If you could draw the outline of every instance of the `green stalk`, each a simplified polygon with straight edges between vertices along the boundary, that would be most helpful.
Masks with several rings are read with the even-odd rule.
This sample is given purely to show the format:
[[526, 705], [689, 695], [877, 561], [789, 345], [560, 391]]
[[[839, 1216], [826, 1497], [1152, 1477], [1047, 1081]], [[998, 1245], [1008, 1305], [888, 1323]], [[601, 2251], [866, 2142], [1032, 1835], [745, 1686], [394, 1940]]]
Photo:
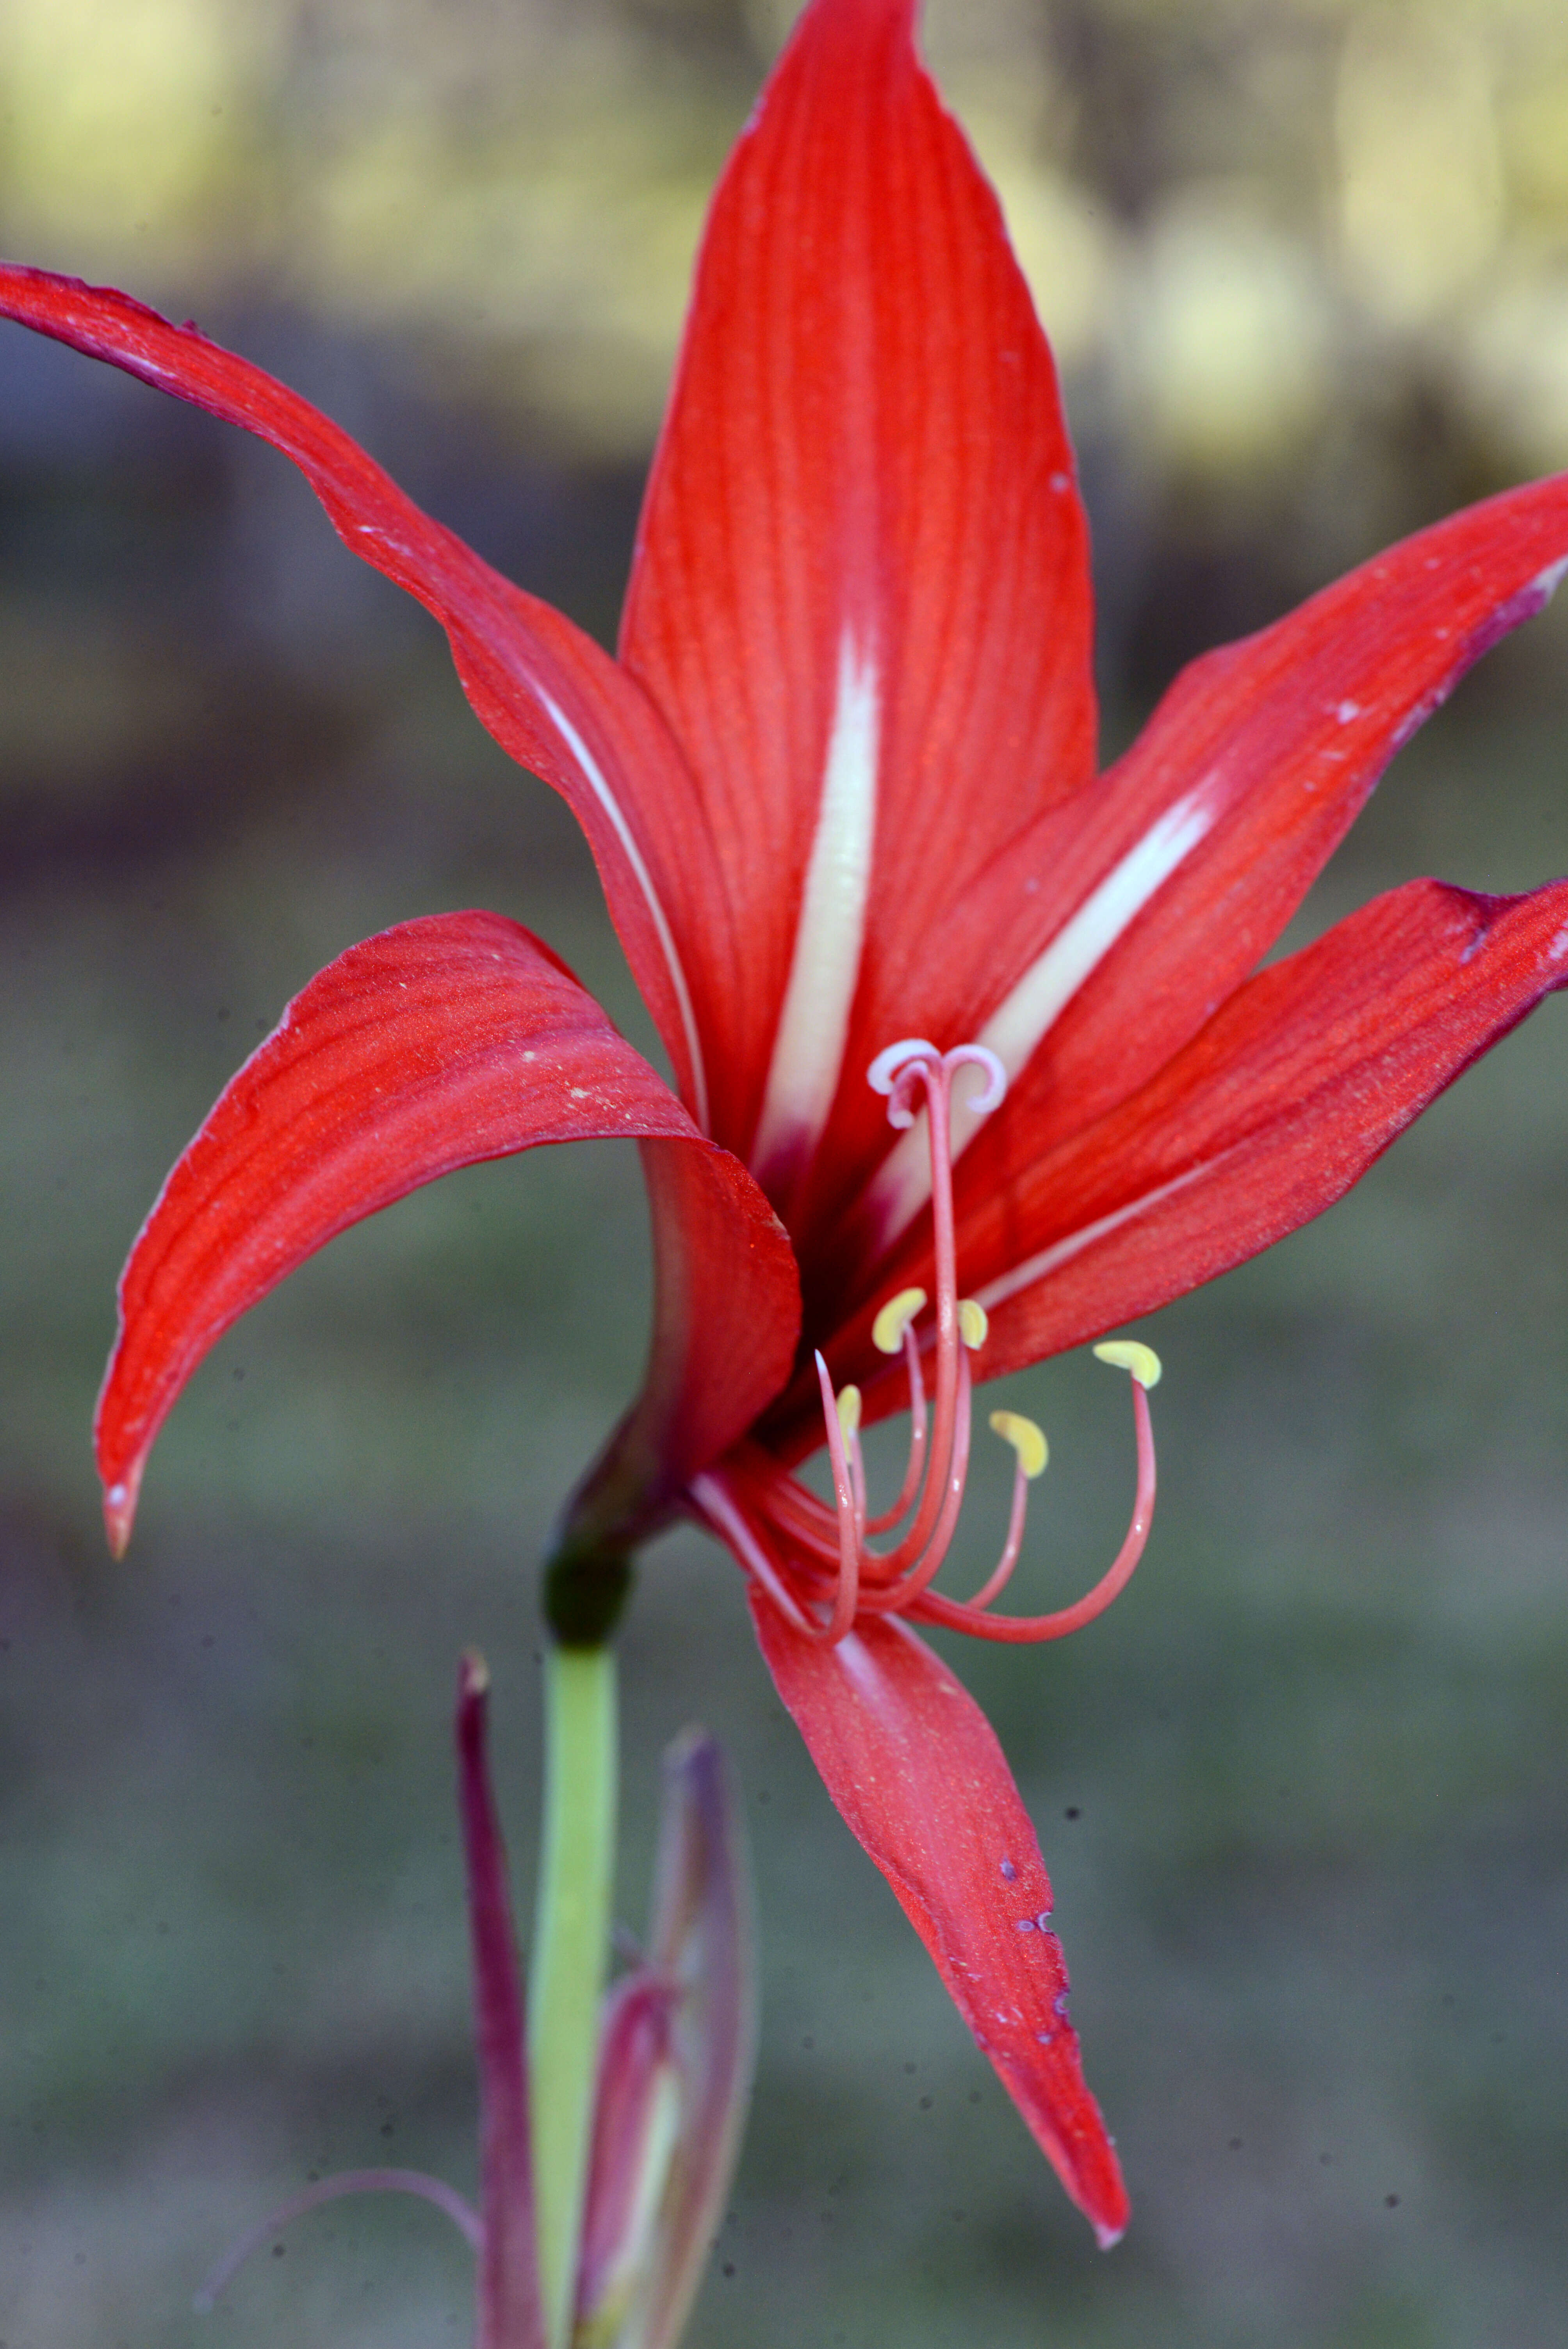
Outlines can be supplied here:
[[600, 2007], [606, 1969], [616, 1822], [617, 1740], [615, 1662], [611, 1646], [573, 1647], [552, 1639], [547, 1650], [545, 1815], [529, 1997], [529, 2045], [533, 2169], [542, 2301], [550, 2349], [567, 2349], [593, 2117]]

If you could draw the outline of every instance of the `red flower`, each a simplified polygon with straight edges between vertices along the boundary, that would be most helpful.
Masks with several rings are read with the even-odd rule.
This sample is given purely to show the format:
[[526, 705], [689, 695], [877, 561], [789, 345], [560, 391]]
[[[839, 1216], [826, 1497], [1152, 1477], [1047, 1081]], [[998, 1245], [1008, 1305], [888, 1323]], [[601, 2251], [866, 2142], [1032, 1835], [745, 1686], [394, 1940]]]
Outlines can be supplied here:
[[[469, 700], [498, 740], [565, 796], [588, 832], [617, 929], [675, 1064], [678, 1100], [623, 1041], [546, 947], [506, 920], [480, 913], [410, 924], [349, 951], [309, 985], [226, 1092], [170, 1179], [129, 1259], [98, 1433], [111, 1538], [124, 1544], [148, 1448], [182, 1382], [222, 1329], [335, 1231], [456, 1164], [574, 1136], [638, 1135], [653, 1202], [658, 1300], [646, 1388], [568, 1513], [554, 1598], [568, 1613], [647, 1531], [684, 1509], [724, 1534], [748, 1573], [762, 1650], [841, 1811], [883, 1871], [1068, 2189], [1110, 2241], [1128, 2207], [1114, 2156], [1081, 2076], [1035, 1836], [987, 1723], [911, 1619], [1009, 1637], [1054, 1636], [1104, 1599], [1022, 1626], [932, 1589], [968, 1453], [968, 1338], [987, 1377], [1094, 1337], [1238, 1263], [1328, 1206], [1434, 1096], [1568, 974], [1568, 884], [1499, 900], [1421, 880], [1374, 902], [1299, 955], [1257, 968], [1395, 751], [1482, 650], [1543, 604], [1568, 561], [1568, 479], [1512, 491], [1402, 543], [1253, 638], [1207, 656], [1181, 677], [1130, 752], [1096, 777], [1086, 530], [1050, 359], [989, 191], [913, 55], [911, 0], [814, 0], [742, 137], [714, 202], [673, 398], [648, 491], [616, 662], [422, 515], [342, 431], [254, 367], [121, 296], [22, 269], [0, 274], [5, 312], [260, 433], [302, 467], [347, 543], [423, 600], [447, 628]], [[891, 1552], [869, 1541], [853, 1423], [903, 1408], [934, 1364], [923, 1499]], [[825, 1396], [841, 1503], [836, 1516], [805, 1496], [788, 1469], [822, 1440]], [[1140, 1493], [1124, 1573], [1146, 1525], [1152, 1467], [1140, 1387]], [[1022, 1489], [1034, 1434], [1013, 1424]], [[895, 1140], [885, 1110], [922, 1116]]]

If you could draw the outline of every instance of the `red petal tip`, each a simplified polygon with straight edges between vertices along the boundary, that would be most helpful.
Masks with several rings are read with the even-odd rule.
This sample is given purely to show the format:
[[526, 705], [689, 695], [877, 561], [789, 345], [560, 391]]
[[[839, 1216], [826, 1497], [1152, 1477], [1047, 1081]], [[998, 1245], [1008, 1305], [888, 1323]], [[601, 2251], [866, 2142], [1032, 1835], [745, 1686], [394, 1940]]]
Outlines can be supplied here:
[[140, 1476], [139, 1471], [105, 1486], [103, 1510], [108, 1544], [112, 1557], [118, 1562], [125, 1556], [132, 1533], [139, 1496]]

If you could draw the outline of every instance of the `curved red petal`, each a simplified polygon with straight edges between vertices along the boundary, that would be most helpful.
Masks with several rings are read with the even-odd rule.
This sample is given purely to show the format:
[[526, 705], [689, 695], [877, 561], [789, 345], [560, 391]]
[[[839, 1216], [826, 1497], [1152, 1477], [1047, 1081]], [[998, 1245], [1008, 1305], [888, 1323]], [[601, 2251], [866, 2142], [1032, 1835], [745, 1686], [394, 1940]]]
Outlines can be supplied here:
[[[707, 230], [672, 405], [655, 461], [622, 636], [623, 659], [647, 686], [682, 743], [721, 855], [745, 965], [734, 978], [753, 1119], [797, 958], [810, 979], [805, 1040], [830, 1099], [841, 1059], [854, 1071], [845, 1104], [861, 1120], [863, 1065], [890, 1037], [921, 1030], [931, 1001], [931, 939], [945, 902], [1032, 815], [1092, 771], [1094, 732], [1087, 534], [1052, 363], [991, 191], [915, 56], [910, 0], [836, 0], [809, 8], [763, 94], [719, 186]], [[858, 678], [863, 727], [845, 750], [831, 808], [824, 770]], [[819, 936], [798, 947], [809, 873], [819, 874]], [[753, 1164], [775, 1157], [789, 1137], [776, 1119]]]
[[1003, 1194], [965, 1216], [959, 1248], [991, 1317], [983, 1375], [992, 1376], [1076, 1344], [1162, 1304], [1238, 1264], [1312, 1218], [1339, 1197], [1448, 1084], [1568, 978], [1568, 881], [1514, 898], [1489, 898], [1424, 880], [1387, 894], [1242, 988], [1162, 1075], [1090, 1132], [1020, 1171]]
[[735, 1049], [723, 977], [735, 953], [710, 838], [677, 750], [645, 694], [586, 635], [550, 605], [521, 592], [416, 506], [341, 428], [259, 367], [121, 294], [40, 271], [0, 264], [0, 313], [112, 365], [268, 440], [304, 473], [346, 545], [420, 600], [446, 629], [467, 696], [483, 723], [508, 752], [554, 787], [571, 805], [592, 845], [617, 932], [700, 1125], [728, 1113], [707, 1094], [708, 1070], [722, 1085]]
[[[990, 939], [1008, 992], [1026, 971], [1043, 980], [1047, 999], [1065, 989], [1056, 1016], [1002, 1110], [960, 1163], [959, 1193], [981, 1196], [1020, 1150], [1040, 1150], [1090, 1123], [1162, 1068], [1265, 954], [1360, 810], [1392, 757], [1493, 643], [1544, 606], [1568, 563], [1568, 473], [1487, 500], [1387, 550], [1256, 636], [1204, 656], [1179, 678], [1132, 748], [1088, 792], [1038, 824], [951, 914], [954, 939]], [[942, 1043], [988, 1031], [996, 995], [953, 1002], [953, 1030], [931, 1030]]]
[[[585, 1138], [648, 1137], [688, 1164], [655, 1187], [656, 1286], [675, 1299], [656, 1306], [655, 1392], [667, 1440], [723, 1447], [767, 1397], [737, 1373], [727, 1317], [770, 1330], [780, 1313], [792, 1347], [793, 1260], [760, 1195], [736, 1160], [702, 1140], [681, 1104], [554, 956], [521, 926], [490, 913], [465, 913], [409, 923], [351, 948], [310, 982], [228, 1087], [166, 1182], [126, 1265], [119, 1288], [120, 1331], [99, 1401], [96, 1433], [111, 1543], [119, 1551], [129, 1535], [142, 1469], [160, 1426], [190, 1374], [224, 1330], [335, 1233], [450, 1169], [540, 1144]], [[695, 1326], [690, 1256], [700, 1245], [710, 1332]], [[755, 1349], [768, 1365], [779, 1344]]]
[[656, 1257], [655, 1314], [648, 1372], [639, 1397], [577, 1489], [562, 1520], [560, 1549], [628, 1551], [667, 1521], [690, 1479], [730, 1446], [786, 1383], [792, 1367], [800, 1324], [800, 1282], [789, 1238], [758, 1185], [737, 1159], [716, 1147], [701, 1154], [672, 1142], [648, 1141], [642, 1145]]
[[986, 1717], [948, 1669], [908, 1627], [891, 1619], [853, 1632], [836, 1648], [801, 1637], [765, 1596], [752, 1592], [753, 1619], [766, 1661], [842, 1817], [880, 1868], [931, 1953], [948, 1992], [1071, 2196], [1107, 2248], [1125, 2230], [1130, 2207], [1114, 2148], [1081, 2071], [1078, 2036], [1067, 2014], [1068, 1977], [1059, 1942], [1048, 1921], [1054, 1899], [1033, 1827]]

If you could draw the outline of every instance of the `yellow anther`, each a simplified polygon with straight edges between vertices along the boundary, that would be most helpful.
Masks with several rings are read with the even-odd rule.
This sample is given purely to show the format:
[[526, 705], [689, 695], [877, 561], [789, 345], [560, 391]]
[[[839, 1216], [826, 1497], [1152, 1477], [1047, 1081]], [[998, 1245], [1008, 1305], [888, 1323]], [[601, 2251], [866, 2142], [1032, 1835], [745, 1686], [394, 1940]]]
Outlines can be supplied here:
[[861, 1392], [857, 1385], [848, 1384], [837, 1394], [836, 1406], [840, 1426], [846, 1440], [853, 1436], [860, 1428], [861, 1417]]
[[926, 1291], [918, 1288], [911, 1288], [898, 1293], [879, 1310], [872, 1326], [872, 1341], [879, 1350], [889, 1356], [899, 1353], [903, 1345], [905, 1330], [927, 1302]]
[[992, 1430], [1015, 1450], [1023, 1475], [1031, 1481], [1042, 1475], [1048, 1459], [1048, 1444], [1044, 1433], [1034, 1422], [1024, 1416], [1006, 1410], [997, 1410], [990, 1414], [989, 1424]]
[[985, 1344], [988, 1332], [988, 1318], [984, 1308], [975, 1299], [959, 1299], [957, 1309], [961, 1337], [965, 1347], [975, 1351]]
[[1139, 1341], [1118, 1340], [1099, 1343], [1092, 1349], [1097, 1359], [1111, 1366], [1128, 1371], [1135, 1381], [1147, 1391], [1160, 1381], [1162, 1365], [1153, 1350]]

